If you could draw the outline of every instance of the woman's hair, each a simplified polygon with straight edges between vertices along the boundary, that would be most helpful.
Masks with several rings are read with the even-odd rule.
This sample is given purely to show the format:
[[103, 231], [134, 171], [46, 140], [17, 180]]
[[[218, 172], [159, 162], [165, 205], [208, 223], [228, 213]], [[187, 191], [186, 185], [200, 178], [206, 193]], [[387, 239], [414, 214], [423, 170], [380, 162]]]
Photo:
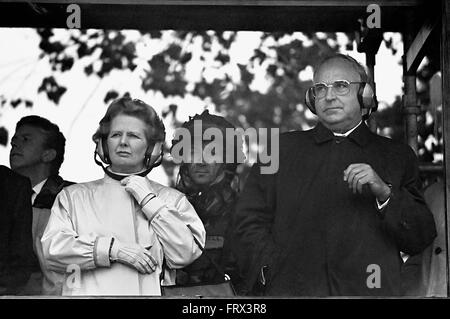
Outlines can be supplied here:
[[115, 100], [110, 104], [104, 116], [99, 123], [99, 127], [93, 136], [92, 139], [96, 142], [107, 137], [110, 131], [111, 123], [115, 117], [122, 114], [135, 117], [146, 123], [146, 136], [149, 146], [153, 145], [157, 142], [163, 142], [165, 139], [165, 128], [162, 121], [154, 109], [149, 105], [138, 99], [132, 99], [127, 96]]

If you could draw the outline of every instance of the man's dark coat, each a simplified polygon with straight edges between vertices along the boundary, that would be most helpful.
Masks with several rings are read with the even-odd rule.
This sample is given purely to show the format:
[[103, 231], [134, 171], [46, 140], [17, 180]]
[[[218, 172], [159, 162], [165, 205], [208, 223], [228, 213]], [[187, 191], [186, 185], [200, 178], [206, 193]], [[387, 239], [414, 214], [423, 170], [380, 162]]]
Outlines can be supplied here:
[[[267, 265], [265, 295], [316, 296], [344, 295], [348, 296], [371, 295], [401, 295], [400, 273], [402, 264], [399, 251], [412, 255], [419, 253], [432, 242], [436, 235], [434, 220], [419, 191], [417, 158], [410, 147], [372, 133], [365, 124], [361, 125], [346, 138], [339, 139], [319, 123], [313, 130], [291, 132], [280, 135], [279, 171], [275, 174], [267, 175], [261, 174], [259, 165], [253, 166], [238, 204], [235, 223], [235, 247], [239, 262], [248, 280], [248, 288], [252, 287], [260, 275], [262, 266]], [[385, 182], [392, 185], [392, 193], [388, 206], [381, 211], [376, 208], [376, 200], [366, 185], [362, 194], [354, 194], [343, 178], [343, 172], [351, 163], [368, 163]]]
[[27, 281], [31, 273], [35, 258], [32, 246], [32, 211], [30, 197], [31, 199], [31, 185], [28, 179], [17, 174], [4, 166], [0, 166], [0, 294], [15, 294], [19, 293]]

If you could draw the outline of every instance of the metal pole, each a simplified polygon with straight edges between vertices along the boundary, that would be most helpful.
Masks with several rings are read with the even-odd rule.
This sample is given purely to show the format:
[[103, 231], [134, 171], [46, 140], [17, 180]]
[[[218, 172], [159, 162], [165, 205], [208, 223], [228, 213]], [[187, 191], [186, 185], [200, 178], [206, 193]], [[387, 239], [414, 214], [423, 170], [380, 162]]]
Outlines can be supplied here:
[[[375, 76], [375, 58], [376, 54], [373, 52], [366, 52], [366, 64], [368, 69], [368, 73], [369, 83], [372, 87], [375, 95], [376, 95]], [[370, 130], [375, 133], [377, 132], [377, 125], [376, 120], [374, 116], [370, 116], [368, 120], [368, 125]]]
[[[441, 46], [441, 61], [442, 83], [442, 100], [443, 122], [444, 159], [445, 185], [446, 229], [447, 250], [450, 239], [450, 219], [448, 215], [448, 205], [450, 202], [450, 124], [450, 47], [450, 0], [442, 0], [442, 23]], [[450, 267], [448, 257], [447, 258], [447, 279], [450, 277]], [[450, 296], [450, 282], [447, 280], [447, 296]]]
[[[404, 54], [403, 66], [404, 72], [404, 87], [403, 106], [403, 110], [405, 117], [405, 126], [406, 138], [407, 142], [416, 153], [417, 154], [418, 149], [417, 134], [418, 136], [417, 123], [417, 114], [420, 112], [417, 106], [416, 89], [416, 78], [415, 74], [416, 70], [412, 71], [415, 73], [407, 73], [406, 68], [406, 57]], [[410, 27], [403, 35], [404, 49], [405, 54], [414, 39], [414, 34]], [[406, 24], [410, 26], [411, 22]]]

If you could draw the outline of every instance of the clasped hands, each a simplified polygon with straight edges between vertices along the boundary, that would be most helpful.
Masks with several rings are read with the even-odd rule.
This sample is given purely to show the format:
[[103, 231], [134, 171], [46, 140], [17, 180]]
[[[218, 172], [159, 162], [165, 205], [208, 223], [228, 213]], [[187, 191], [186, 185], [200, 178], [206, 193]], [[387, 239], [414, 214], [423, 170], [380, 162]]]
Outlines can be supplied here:
[[150, 251], [151, 246], [146, 248], [143, 247], [138, 244], [134, 243], [123, 243], [117, 240], [114, 240], [111, 250], [110, 255], [110, 259], [126, 265], [137, 270], [138, 271], [143, 274], [150, 274], [156, 270], [157, 262], [151, 254]]
[[352, 189], [353, 193], [357, 192], [361, 194], [363, 189], [363, 185], [367, 185], [374, 196], [382, 203], [386, 201], [390, 197], [391, 193], [391, 189], [388, 184], [384, 182], [370, 165], [363, 163], [354, 163], [356, 164], [351, 164], [344, 170], [343, 175], [343, 180], [347, 182], [350, 189]]

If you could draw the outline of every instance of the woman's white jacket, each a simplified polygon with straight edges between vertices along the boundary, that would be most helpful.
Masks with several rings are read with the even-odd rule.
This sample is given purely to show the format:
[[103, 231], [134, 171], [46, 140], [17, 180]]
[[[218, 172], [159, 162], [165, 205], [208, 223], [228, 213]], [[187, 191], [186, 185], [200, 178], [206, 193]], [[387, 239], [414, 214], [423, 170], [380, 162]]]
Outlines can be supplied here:
[[[201, 255], [199, 244], [203, 247], [205, 242], [205, 229], [194, 209], [183, 194], [176, 190], [146, 179], [157, 196], [146, 205], [146, 210], [151, 209], [155, 214], [151, 221], [148, 220], [137, 203], [121, 184], [107, 175], [101, 180], [72, 185], [62, 190], [58, 195], [53, 205], [50, 218], [41, 240], [47, 265], [51, 269], [65, 274], [65, 281], [63, 285], [63, 295], [161, 295], [160, 284], [174, 284], [174, 270], [188, 265]], [[141, 274], [133, 268], [117, 262], [110, 263], [109, 256], [110, 245], [113, 237], [123, 243], [137, 243], [143, 247], [151, 247], [150, 252], [158, 263], [156, 271], [150, 274]], [[164, 259], [166, 271], [162, 277]]]

